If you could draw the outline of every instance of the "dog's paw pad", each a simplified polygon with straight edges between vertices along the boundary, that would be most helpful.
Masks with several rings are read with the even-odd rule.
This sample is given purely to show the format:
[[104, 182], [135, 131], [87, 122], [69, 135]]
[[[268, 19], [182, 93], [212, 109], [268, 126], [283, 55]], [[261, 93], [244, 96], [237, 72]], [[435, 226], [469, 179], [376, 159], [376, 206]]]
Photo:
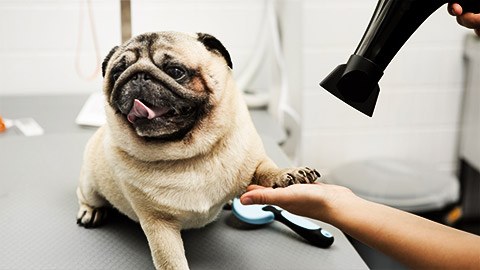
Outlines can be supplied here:
[[86, 228], [92, 228], [97, 227], [105, 223], [107, 215], [107, 209], [105, 208], [94, 208], [84, 204], [81, 204], [77, 216], [77, 224]]

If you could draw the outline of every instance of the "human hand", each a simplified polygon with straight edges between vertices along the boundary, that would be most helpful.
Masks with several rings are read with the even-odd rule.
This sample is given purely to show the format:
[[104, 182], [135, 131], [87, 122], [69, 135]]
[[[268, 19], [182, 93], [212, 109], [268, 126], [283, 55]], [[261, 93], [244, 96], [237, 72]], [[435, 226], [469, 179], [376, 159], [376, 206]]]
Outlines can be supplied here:
[[332, 223], [333, 219], [340, 207], [341, 203], [353, 203], [358, 198], [347, 188], [341, 186], [322, 184], [324, 183], [316, 183], [312, 184], [299, 184], [293, 185], [283, 188], [278, 188], [274, 189], [255, 185], [251, 185], [247, 188], [247, 192], [241, 196], [240, 200], [244, 205], [253, 204], [269, 204], [276, 205], [296, 215], [304, 216], [323, 221], [328, 223]]
[[458, 3], [448, 4], [448, 11], [452, 16], [456, 16], [457, 18], [457, 22], [461, 25], [471, 29], [474, 29], [475, 33], [480, 37], [480, 14], [476, 14], [469, 12], [463, 12], [462, 8]]

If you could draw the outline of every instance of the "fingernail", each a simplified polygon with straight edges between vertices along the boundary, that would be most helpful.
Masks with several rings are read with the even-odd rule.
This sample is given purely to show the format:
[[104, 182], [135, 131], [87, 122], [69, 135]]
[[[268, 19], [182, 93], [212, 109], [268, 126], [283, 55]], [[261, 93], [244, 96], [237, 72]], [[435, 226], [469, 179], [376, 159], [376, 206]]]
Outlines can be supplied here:
[[244, 205], [248, 205], [253, 204], [253, 200], [252, 199], [247, 197], [248, 198], [243, 198], [241, 201], [242, 204]]

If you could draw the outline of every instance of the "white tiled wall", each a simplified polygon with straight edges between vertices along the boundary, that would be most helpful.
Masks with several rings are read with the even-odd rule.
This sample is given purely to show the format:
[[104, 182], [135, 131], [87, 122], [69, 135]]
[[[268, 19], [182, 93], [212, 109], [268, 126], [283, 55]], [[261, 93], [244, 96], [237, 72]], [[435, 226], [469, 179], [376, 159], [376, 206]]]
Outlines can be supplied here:
[[[280, 13], [287, 19], [282, 23], [287, 47], [287, 67], [291, 88], [290, 99], [302, 116], [300, 140], [296, 153], [298, 162], [327, 171], [347, 161], [372, 157], [406, 158], [431, 163], [441, 170], [450, 171], [455, 170], [459, 119], [463, 79], [462, 53], [463, 37], [468, 31], [458, 26], [442, 6], [411, 38], [390, 65], [380, 83], [381, 91], [374, 117], [369, 118], [348, 107], [320, 87], [319, 82], [338, 64], [345, 63], [362, 36], [378, 0], [280, 0]], [[101, 89], [100, 75], [90, 82], [82, 79], [74, 69], [77, 62], [84, 74], [92, 74], [97, 64], [86, 0], [0, 0], [0, 95], [15, 94], [45, 94], [91, 92]], [[133, 34], [162, 30], [198, 31], [210, 33], [218, 37], [229, 50], [233, 59], [235, 76], [241, 72], [258, 43], [258, 33], [264, 18], [265, 0], [132, 0]], [[119, 0], [92, 0], [92, 4], [101, 61], [112, 47], [120, 43]], [[267, 62], [252, 87], [256, 89], [267, 88], [269, 79]], [[75, 60], [80, 22], [83, 27], [79, 61]]]
[[[91, 92], [101, 87], [101, 79], [99, 75], [94, 81], [83, 80], [75, 72], [75, 55], [79, 33], [80, 11], [84, 9], [83, 23], [84, 33], [79, 52], [80, 56], [79, 65], [81, 71], [85, 74], [90, 75], [96, 70], [96, 57], [91, 36], [91, 30], [85, 1], [73, 0], [39, 0], [35, 1], [19, 0], [0, 0], [0, 75], [0, 94], [41, 94]], [[92, 2], [101, 58], [120, 40], [119, 7], [118, 1], [99, 0]]]
[[[15, 94], [46, 94], [92, 92], [101, 89], [101, 76], [97, 76], [94, 80], [88, 81], [78, 74], [75, 67], [78, 63], [82, 75], [88, 76], [95, 72], [97, 65], [97, 59], [93, 43], [87, 0], [0, 0], [0, 82], [0, 95]], [[149, 31], [174, 30], [192, 32], [204, 32], [212, 34], [221, 40], [230, 52], [234, 63], [234, 72], [237, 76], [248, 61], [251, 52], [255, 46], [264, 12], [264, 1], [250, 0], [239, 1], [235, 0], [206, 0], [202, 1], [186, 0], [177, 1], [173, 0], [133, 0], [132, 5], [132, 30], [134, 35]], [[97, 34], [101, 62], [110, 49], [121, 42], [120, 27], [120, 0], [91, 0], [96, 34]], [[266, 69], [261, 69], [261, 73], [251, 88], [265, 88], [265, 81], [261, 78]], [[77, 47], [80, 59], [76, 61]], [[80, 46], [76, 45], [80, 38], [81, 42]], [[80, 24], [83, 30], [80, 36]]]

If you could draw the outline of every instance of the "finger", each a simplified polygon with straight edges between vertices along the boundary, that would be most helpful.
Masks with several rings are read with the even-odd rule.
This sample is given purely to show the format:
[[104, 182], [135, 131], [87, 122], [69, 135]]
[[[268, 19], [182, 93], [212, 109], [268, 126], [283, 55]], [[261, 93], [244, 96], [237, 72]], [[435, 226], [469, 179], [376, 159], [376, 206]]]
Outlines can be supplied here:
[[469, 13], [466, 13], [461, 16], [457, 17], [457, 19], [458, 23], [468, 28], [475, 29], [476, 29], [480, 28], [480, 15], [468, 12]]
[[459, 4], [455, 3], [451, 4], [450, 3], [447, 7], [448, 12], [453, 16], [458, 16], [462, 14], [463, 13], [463, 9]]

